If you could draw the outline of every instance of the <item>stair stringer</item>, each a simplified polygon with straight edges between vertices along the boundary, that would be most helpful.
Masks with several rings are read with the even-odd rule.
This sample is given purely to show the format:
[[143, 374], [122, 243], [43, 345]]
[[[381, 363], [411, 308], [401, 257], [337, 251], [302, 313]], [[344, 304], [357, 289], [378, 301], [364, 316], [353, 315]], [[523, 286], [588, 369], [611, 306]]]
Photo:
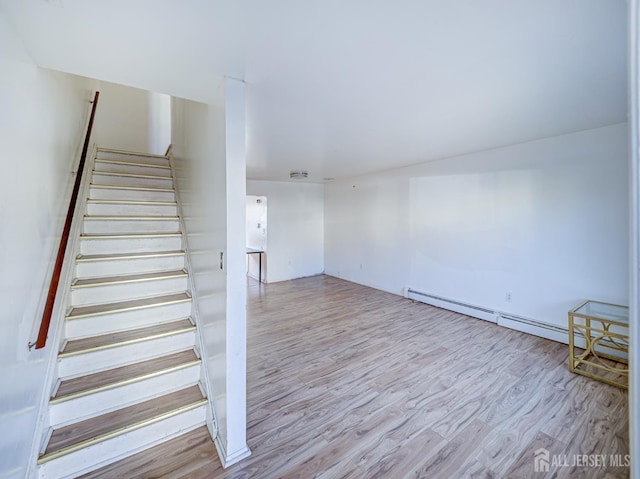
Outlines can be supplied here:
[[181, 198], [179, 189], [177, 185], [177, 179], [174, 162], [174, 158], [171, 152], [171, 144], [167, 151], [166, 155], [169, 160], [172, 176], [174, 180], [174, 191], [177, 207], [180, 229], [183, 233], [183, 248], [185, 252], [185, 268], [189, 273], [187, 278], [188, 284], [188, 289], [192, 297], [192, 316], [196, 326], [196, 348], [201, 358], [201, 384], [204, 386], [208, 403], [206, 410], [206, 420], [207, 428], [212, 439], [218, 448], [218, 423], [215, 411], [214, 402], [214, 392], [210, 380], [208, 359], [206, 350], [203, 346], [204, 343], [202, 335], [203, 328], [199, 308], [198, 294], [193, 281], [193, 271], [190, 256], [189, 238], [185, 224]]
[[[31, 452], [26, 477], [31, 478], [37, 478], [38, 472], [37, 457], [46, 443], [51, 432], [49, 412], [49, 403], [53, 388], [57, 387], [58, 369], [57, 357], [64, 344], [63, 334], [66, 313], [70, 307], [71, 285], [75, 270], [75, 258], [79, 252], [80, 238], [87, 202], [90, 182], [97, 152], [97, 144], [94, 142], [86, 158], [76, 204], [70, 230], [69, 239], [65, 253], [59, 282], [51, 318], [52, 319], [47, 340], [48, 345], [44, 360], [46, 360], [48, 365], [42, 394], [39, 406], [38, 418], [33, 438]], [[78, 170], [75, 174], [81, 174]]]

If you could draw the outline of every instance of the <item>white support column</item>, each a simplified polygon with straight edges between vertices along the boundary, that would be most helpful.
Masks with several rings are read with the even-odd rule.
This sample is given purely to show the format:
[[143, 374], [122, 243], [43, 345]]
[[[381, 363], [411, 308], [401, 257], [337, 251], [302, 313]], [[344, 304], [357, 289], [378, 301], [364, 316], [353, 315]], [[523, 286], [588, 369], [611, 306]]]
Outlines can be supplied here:
[[227, 273], [226, 332], [226, 422], [227, 420], [224, 466], [228, 466], [250, 455], [246, 442], [246, 275], [245, 225], [246, 177], [245, 113], [244, 94], [244, 82], [235, 79], [225, 78], [226, 171], [227, 217], [227, 248], [226, 269]]

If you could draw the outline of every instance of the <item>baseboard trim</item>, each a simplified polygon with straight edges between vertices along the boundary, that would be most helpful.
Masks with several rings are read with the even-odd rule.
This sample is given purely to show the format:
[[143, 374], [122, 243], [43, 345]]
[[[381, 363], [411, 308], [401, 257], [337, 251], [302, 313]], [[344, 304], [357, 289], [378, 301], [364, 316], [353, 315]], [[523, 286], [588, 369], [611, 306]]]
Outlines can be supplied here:
[[475, 305], [469, 304], [455, 300], [442, 297], [414, 290], [408, 287], [404, 289], [404, 295], [406, 298], [432, 305], [438, 307], [470, 316], [495, 323], [498, 323], [498, 316], [495, 311]]
[[[541, 337], [565, 344], [569, 344], [569, 335], [568, 328], [564, 328], [560, 326], [511, 315], [499, 314], [497, 324], [504, 327]], [[576, 336], [576, 346], [583, 346], [585, 342]]]
[[219, 433], [214, 440], [215, 445], [223, 468], [229, 467], [250, 456], [251, 452], [250, 448], [246, 445], [241, 449], [230, 454], [227, 453], [226, 448], [224, 444], [221, 440]]
[[406, 295], [406, 287], [401, 293], [396, 289], [389, 289], [389, 288], [350, 277], [341, 275], [336, 272], [329, 272], [325, 271], [325, 272], [317, 274], [319, 275], [323, 275], [358, 284], [375, 289], [381, 291], [396, 295]]
[[[568, 327], [564, 327], [557, 325], [500, 311], [465, 303], [464, 302], [419, 291], [406, 287], [404, 290], [404, 296], [409, 299], [421, 302], [476, 318], [486, 320], [497, 324], [500, 326], [552, 340], [560, 343], [569, 344], [569, 336]], [[575, 336], [576, 346], [580, 347], [584, 345], [584, 340], [578, 336]]]

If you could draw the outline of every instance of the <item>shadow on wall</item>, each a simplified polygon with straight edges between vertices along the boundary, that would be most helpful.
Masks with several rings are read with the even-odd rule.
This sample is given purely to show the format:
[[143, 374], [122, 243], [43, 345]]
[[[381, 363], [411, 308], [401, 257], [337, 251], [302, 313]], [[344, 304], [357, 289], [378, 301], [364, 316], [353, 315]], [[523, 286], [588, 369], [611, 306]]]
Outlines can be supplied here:
[[98, 145], [106, 147], [131, 151], [137, 151], [164, 155], [171, 141], [171, 96], [163, 94], [107, 82], [100, 82], [98, 88], [101, 92], [100, 105], [100, 110], [96, 120], [94, 137]]

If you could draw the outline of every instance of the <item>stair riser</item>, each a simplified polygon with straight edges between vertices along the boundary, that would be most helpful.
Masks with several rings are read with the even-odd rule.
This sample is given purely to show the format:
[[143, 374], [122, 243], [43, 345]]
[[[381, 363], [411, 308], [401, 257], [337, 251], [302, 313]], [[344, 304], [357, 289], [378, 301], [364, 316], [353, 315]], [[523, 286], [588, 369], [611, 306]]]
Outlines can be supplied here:
[[144, 327], [188, 317], [191, 315], [191, 301], [179, 303], [117, 313], [113, 313], [90, 317], [65, 320], [65, 328], [66, 338], [70, 340], [83, 338], [136, 328]]
[[168, 166], [170, 161], [166, 158], [123, 154], [103, 151], [99, 151], [97, 155], [97, 159], [104, 159], [124, 161], [154, 165]]
[[155, 296], [186, 291], [188, 286], [187, 281], [187, 277], [170, 278], [159, 280], [147, 281], [81, 288], [72, 288], [71, 295], [71, 305], [76, 306], [113, 302], [128, 300], [144, 297]]
[[142, 187], [165, 188], [173, 188], [173, 183], [172, 179], [145, 178], [141, 177], [133, 177], [110, 175], [104, 175], [93, 173], [91, 184], [102, 185], [129, 186]]
[[182, 240], [181, 236], [172, 236], [168, 237], [136, 238], [85, 239], [80, 240], [80, 250], [83, 255], [105, 254], [126, 253], [155, 252], [181, 250], [182, 246]]
[[114, 348], [59, 358], [59, 378], [64, 379], [89, 374], [154, 358], [160, 354], [164, 355], [185, 350], [191, 348], [195, 345], [195, 331], [189, 331], [168, 336], [126, 345]]
[[99, 203], [87, 203], [87, 215], [119, 216], [177, 216], [177, 205], [156, 205], [134, 204], [121, 204]]
[[156, 219], [152, 220], [96, 220], [86, 218], [83, 224], [84, 233], [111, 234], [134, 233], [172, 232], [179, 231], [179, 220], [173, 220]]
[[184, 255], [179, 255], [175, 256], [171, 256], [152, 258], [147, 258], [120, 260], [89, 261], [76, 263], [76, 277], [82, 278], [95, 277], [100, 277], [124, 274], [142, 273], [169, 270], [178, 270], [185, 267], [185, 262]]
[[[77, 476], [138, 452], [152, 446], [173, 438], [183, 433], [205, 424], [206, 417], [206, 406], [199, 407], [137, 430], [53, 460], [39, 466], [39, 479], [56, 479]], [[97, 465], [96, 461], [101, 461]]]
[[175, 195], [173, 191], [169, 192], [165, 191], [130, 190], [121, 189], [99, 188], [90, 188], [89, 198], [94, 199], [136, 200], [137, 201], [175, 201]]
[[[171, 170], [167, 168], [159, 167], [151, 165], [147, 166], [130, 165], [104, 162], [96, 160], [95, 165], [95, 169], [99, 171], [105, 171], [123, 173], [160, 176], [164, 176], [171, 177]], [[129, 160], [122, 160], [125, 161], [131, 161]], [[135, 160], [131, 160], [137, 163]]]

